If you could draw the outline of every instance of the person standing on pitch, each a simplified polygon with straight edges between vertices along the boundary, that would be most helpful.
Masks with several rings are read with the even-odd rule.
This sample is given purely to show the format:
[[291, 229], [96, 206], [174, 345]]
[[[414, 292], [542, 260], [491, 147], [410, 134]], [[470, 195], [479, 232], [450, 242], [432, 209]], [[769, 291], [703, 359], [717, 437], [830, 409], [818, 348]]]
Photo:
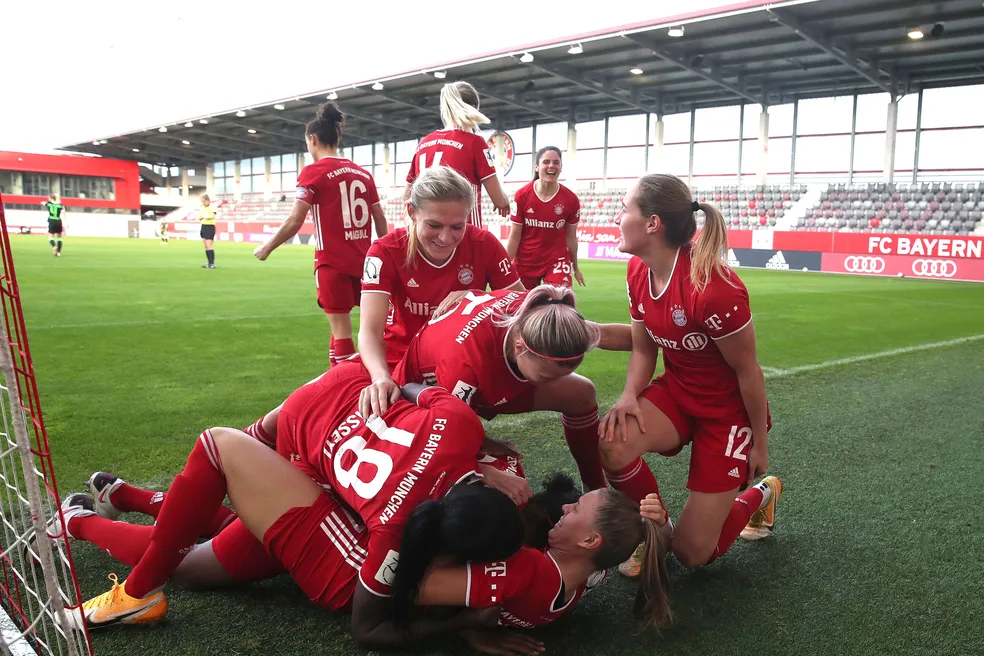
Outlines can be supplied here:
[[204, 244], [207, 262], [202, 268], [214, 269], [214, 249], [213, 251], [215, 233], [216, 213], [215, 209], [210, 206], [210, 197], [206, 194], [201, 197], [201, 205], [200, 216], [201, 224], [200, 235]]
[[49, 195], [49, 200], [41, 203], [48, 212], [48, 228], [49, 244], [51, 245], [53, 255], [57, 257], [61, 257], [62, 246], [63, 226], [62, 215], [65, 208], [60, 202], [56, 194]]

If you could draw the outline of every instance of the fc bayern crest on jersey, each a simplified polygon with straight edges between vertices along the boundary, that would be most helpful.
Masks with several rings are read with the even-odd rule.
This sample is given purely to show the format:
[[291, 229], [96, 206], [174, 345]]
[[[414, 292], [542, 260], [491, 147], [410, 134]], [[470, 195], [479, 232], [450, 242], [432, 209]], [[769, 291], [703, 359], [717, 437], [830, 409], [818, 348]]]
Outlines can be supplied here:
[[686, 325], [688, 321], [685, 313], [682, 307], [677, 305], [672, 308], [671, 313], [671, 317], [674, 323], [678, 326], [682, 327]]
[[464, 285], [469, 285], [474, 281], [475, 277], [473, 269], [469, 266], [465, 266], [458, 270], [457, 278], [459, 282]]
[[561, 216], [564, 212], [564, 208], [563, 204], [558, 203], [557, 205], [556, 203], [554, 210], [556, 215]]

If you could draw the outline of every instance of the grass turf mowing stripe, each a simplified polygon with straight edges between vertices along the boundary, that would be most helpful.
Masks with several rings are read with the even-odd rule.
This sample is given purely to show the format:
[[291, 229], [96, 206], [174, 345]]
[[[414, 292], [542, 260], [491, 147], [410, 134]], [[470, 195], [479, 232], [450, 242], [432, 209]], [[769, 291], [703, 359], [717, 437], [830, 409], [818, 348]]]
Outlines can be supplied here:
[[873, 360], [922, 351], [952, 346], [984, 339], [984, 333], [970, 336], [918, 345], [893, 349], [857, 356], [835, 359], [822, 362], [794, 367], [787, 369], [776, 369], [762, 366], [767, 378], [783, 377], [800, 373], [819, 370], [844, 365]]

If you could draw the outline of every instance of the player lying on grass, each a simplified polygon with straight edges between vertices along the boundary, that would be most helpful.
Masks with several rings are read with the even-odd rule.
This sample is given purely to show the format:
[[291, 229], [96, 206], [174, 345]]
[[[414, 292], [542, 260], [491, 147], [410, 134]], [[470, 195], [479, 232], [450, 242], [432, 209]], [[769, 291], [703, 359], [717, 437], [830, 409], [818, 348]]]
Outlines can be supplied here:
[[[585, 320], [575, 307], [574, 293], [568, 288], [541, 285], [530, 291], [470, 292], [446, 313], [431, 319], [411, 344], [403, 360], [394, 371], [393, 378], [400, 384], [414, 382], [439, 385], [472, 406], [482, 418], [491, 419], [499, 414], [516, 414], [545, 410], [562, 412], [563, 432], [587, 490], [607, 487], [597, 446], [599, 420], [596, 389], [589, 379], [574, 373], [588, 351], [598, 345], [620, 348], [618, 332], [626, 326], [601, 326]], [[374, 411], [379, 398], [370, 387], [363, 393], [361, 407], [363, 414]]]
[[495, 236], [468, 223], [468, 217], [475, 201], [475, 192], [468, 181], [449, 167], [439, 166], [422, 171], [413, 184], [407, 209], [411, 223], [409, 227], [395, 230], [371, 245], [364, 263], [360, 309], [359, 348], [361, 358], [372, 377], [374, 393], [381, 399], [375, 408], [384, 413], [388, 404], [399, 398], [399, 388], [390, 375], [391, 369], [399, 362], [411, 340], [438, 309], [445, 307], [467, 290], [502, 289], [524, 290], [504, 248]]
[[[292, 393], [278, 413], [278, 454], [239, 430], [228, 428], [209, 429], [199, 437], [183, 471], [172, 483], [152, 532], [150, 544], [127, 580], [82, 606], [89, 626], [157, 621], [165, 616], [167, 606], [162, 588], [189, 549], [210, 524], [227, 493], [237, 511], [239, 519], [284, 567], [312, 600], [329, 609], [343, 608], [351, 601], [353, 634], [359, 642], [375, 648], [404, 643], [408, 635], [391, 623], [390, 585], [406, 562], [400, 551], [479, 562], [505, 560], [521, 546], [525, 527], [517, 506], [505, 495], [480, 483], [475, 460], [485, 437], [482, 424], [466, 405], [438, 387], [420, 391], [415, 403], [400, 401], [383, 417], [361, 418], [356, 399], [369, 378], [362, 367], [347, 363]], [[464, 628], [481, 619], [481, 614], [460, 613], [447, 620], [423, 619], [413, 624], [414, 638]], [[359, 546], [361, 532], [366, 532], [366, 547]], [[361, 522], [346, 509], [359, 513]]]
[[[721, 213], [714, 205], [693, 201], [688, 186], [675, 176], [654, 174], [641, 177], [628, 191], [617, 219], [621, 234], [619, 249], [634, 256], [628, 264], [627, 279], [633, 345], [624, 392], [602, 421], [601, 454], [610, 483], [636, 501], [658, 492], [657, 482], [641, 455], [649, 451], [672, 457], [691, 444], [688, 498], [677, 521], [672, 541], [673, 553], [686, 566], [703, 566], [725, 553], [752, 519], [744, 535], [756, 540], [771, 533], [776, 505], [783, 486], [771, 475], [736, 498], [739, 491], [768, 469], [767, 441], [770, 421], [764, 378], [757, 361], [755, 332], [746, 288], [722, 257], [727, 250], [727, 230]], [[663, 348], [664, 374], [653, 379], [659, 348]], [[703, 211], [706, 223], [695, 242], [697, 211]], [[622, 572], [632, 575], [636, 568], [630, 561]]]

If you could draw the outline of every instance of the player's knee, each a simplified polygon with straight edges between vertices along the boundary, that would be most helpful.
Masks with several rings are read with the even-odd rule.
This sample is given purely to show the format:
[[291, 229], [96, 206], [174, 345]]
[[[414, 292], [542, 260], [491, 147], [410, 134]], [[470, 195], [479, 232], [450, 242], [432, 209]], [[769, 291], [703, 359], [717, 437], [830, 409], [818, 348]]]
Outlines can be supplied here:
[[623, 441], [617, 436], [611, 441], [604, 439], [599, 440], [599, 450], [603, 466], [607, 471], [618, 471], [629, 465], [639, 455], [635, 451], [629, 448], [629, 443]]
[[566, 414], [579, 414], [597, 406], [597, 394], [595, 386], [589, 378], [575, 374], [570, 374], [567, 378], [563, 393], [560, 397], [561, 411]]
[[686, 567], [700, 567], [709, 563], [713, 558], [716, 545], [713, 541], [705, 544], [691, 539], [687, 539], [686, 535], [674, 535], [673, 544], [673, 552], [679, 562]]

